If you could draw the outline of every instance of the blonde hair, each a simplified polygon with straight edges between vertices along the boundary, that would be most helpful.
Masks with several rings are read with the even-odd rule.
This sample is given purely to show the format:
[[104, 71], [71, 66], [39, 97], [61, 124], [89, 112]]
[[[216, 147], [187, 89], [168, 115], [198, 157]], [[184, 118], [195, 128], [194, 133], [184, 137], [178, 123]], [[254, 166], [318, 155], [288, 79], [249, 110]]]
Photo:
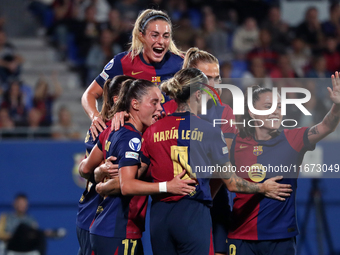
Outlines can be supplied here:
[[201, 62], [210, 63], [214, 63], [219, 64], [218, 59], [214, 56], [211, 54], [196, 47], [192, 47], [186, 52], [182, 68], [197, 68], [198, 63]]
[[129, 51], [131, 52], [131, 56], [132, 60], [143, 51], [143, 44], [140, 40], [140, 32], [144, 34], [147, 28], [149, 22], [161, 19], [165, 20], [169, 25], [171, 29], [171, 36], [169, 46], [169, 51], [177, 55], [182, 56], [183, 52], [179, 50], [175, 44], [172, 39], [172, 24], [169, 16], [164, 12], [159, 10], [147, 9], [142, 12], [139, 15], [135, 23], [132, 33], [132, 42]]
[[186, 102], [194, 92], [204, 87], [204, 84], [208, 82], [207, 78], [203, 72], [195, 68], [187, 68], [179, 71], [175, 74], [173, 78], [167, 80], [160, 85], [162, 92], [174, 99], [178, 104]]

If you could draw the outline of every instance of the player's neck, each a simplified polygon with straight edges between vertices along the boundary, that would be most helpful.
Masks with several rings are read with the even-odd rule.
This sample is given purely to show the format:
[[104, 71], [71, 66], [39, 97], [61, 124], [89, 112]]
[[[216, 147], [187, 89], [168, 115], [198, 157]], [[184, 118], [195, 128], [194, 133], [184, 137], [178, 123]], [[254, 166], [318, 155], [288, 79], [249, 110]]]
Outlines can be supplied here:
[[197, 104], [191, 104], [189, 100], [188, 102], [178, 104], [178, 106], [176, 112], [188, 112], [188, 111], [196, 115], [197, 115]]
[[270, 130], [265, 129], [261, 128], [255, 128], [255, 139], [258, 140], [270, 140], [272, 137], [272, 131]]
[[137, 130], [142, 133], [144, 131], [144, 127], [143, 123], [139, 120], [138, 116], [133, 116], [135, 115], [130, 114], [130, 119], [126, 122], [132, 124], [135, 128]]

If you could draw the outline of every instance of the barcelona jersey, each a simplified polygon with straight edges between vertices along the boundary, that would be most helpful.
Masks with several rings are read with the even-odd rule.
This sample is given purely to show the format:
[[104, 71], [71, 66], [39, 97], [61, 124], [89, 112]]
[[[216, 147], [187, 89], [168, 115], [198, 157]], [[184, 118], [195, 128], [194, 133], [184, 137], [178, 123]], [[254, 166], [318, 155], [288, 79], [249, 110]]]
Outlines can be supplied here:
[[[290, 130], [285, 130], [272, 139], [264, 141], [260, 141], [250, 137], [244, 138], [237, 135], [233, 142], [230, 154], [232, 166], [236, 166], [237, 175], [251, 182], [263, 183], [266, 179], [280, 175], [285, 176], [279, 183], [292, 185], [293, 193], [283, 201], [268, 198], [261, 194], [243, 194], [237, 193], [235, 199], [232, 213], [233, 217], [233, 226], [229, 233], [228, 237], [233, 239], [252, 240], [268, 240], [290, 238], [298, 235], [298, 229], [296, 216], [295, 195], [297, 184], [298, 171], [294, 172], [294, 166], [299, 166], [302, 162], [304, 154], [309, 150], [313, 150], [316, 146], [309, 143], [308, 136], [308, 128], [298, 128]], [[288, 172], [280, 171], [279, 169], [292, 169]], [[249, 167], [253, 167], [251, 171]]]
[[[121, 195], [109, 196], [103, 200], [98, 207], [94, 221], [90, 228], [90, 233], [93, 234], [108, 237], [135, 239], [141, 238], [144, 227], [145, 217], [147, 205], [147, 196], [125, 196]], [[114, 156], [118, 159], [112, 163], [118, 164], [120, 168], [127, 166], [140, 166], [141, 133], [135, 129], [133, 125], [127, 123], [117, 131], [112, 131], [105, 143], [99, 140], [98, 144], [98, 148], [106, 152], [105, 157]]]
[[[208, 100], [207, 114], [203, 115], [201, 114], [197, 115], [202, 119], [208, 121], [209, 123], [213, 123], [214, 119], [218, 119], [227, 120], [227, 124], [221, 124], [215, 125], [219, 127], [220, 127], [223, 133], [225, 138], [230, 138], [232, 139], [236, 133], [237, 132], [236, 125], [231, 126], [231, 120], [235, 121], [235, 116], [234, 118], [233, 112], [230, 106], [226, 104], [217, 102], [216, 105], [212, 105], [213, 101], [214, 100]], [[164, 110], [167, 115], [169, 115], [175, 112], [178, 106], [176, 102], [172, 99], [164, 104], [163, 105]]]
[[[93, 175], [91, 179], [87, 184], [82, 196], [79, 201], [78, 205], [78, 209], [76, 221], [77, 226], [83, 229], [88, 230], [94, 218], [98, 205], [102, 201], [102, 197], [96, 192], [94, 179]], [[98, 135], [94, 141], [92, 137], [90, 129], [87, 133], [85, 140], [86, 152], [86, 156], [88, 156], [95, 145], [98, 141], [98, 138], [102, 142], [106, 140], [109, 133], [110, 135], [111, 122], [107, 122], [106, 124], [108, 127], [102, 132]]]
[[193, 178], [197, 179], [196, 190], [192, 193], [186, 196], [177, 196], [169, 194], [153, 195], [153, 201], [177, 201], [183, 198], [198, 200], [209, 205], [212, 201], [209, 184], [209, 178], [212, 177], [206, 170], [208, 166], [221, 165], [229, 161], [228, 156], [228, 151], [222, 134], [220, 129], [214, 128], [211, 124], [188, 112], [183, 113], [175, 113], [158, 121], [147, 129], [143, 136], [142, 151], [144, 156], [149, 157], [149, 170], [154, 182], [162, 182], [171, 180], [185, 169], [190, 172], [183, 177], [183, 179]]
[[[161, 82], [173, 77], [175, 73], [181, 69], [183, 62], [183, 58], [168, 51], [161, 62], [157, 63], [148, 64], [144, 59], [142, 53], [137, 56], [132, 60], [130, 52], [124, 52], [117, 55], [108, 63], [106, 65], [101, 73], [97, 76], [96, 81], [103, 89], [104, 84], [107, 79], [111, 79], [118, 75], [126, 75], [138, 79], [143, 79], [151, 81], [159, 86]], [[169, 97], [163, 95], [165, 100], [161, 102], [163, 103], [169, 101]]]

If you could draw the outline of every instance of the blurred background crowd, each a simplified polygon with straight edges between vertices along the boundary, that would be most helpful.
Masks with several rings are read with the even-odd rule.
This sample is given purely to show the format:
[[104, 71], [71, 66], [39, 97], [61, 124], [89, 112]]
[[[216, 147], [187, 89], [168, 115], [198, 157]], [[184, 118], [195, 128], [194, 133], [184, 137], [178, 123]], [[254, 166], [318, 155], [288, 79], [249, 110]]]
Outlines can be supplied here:
[[[321, 21], [318, 9], [311, 4], [305, 11], [300, 23], [293, 26], [283, 20], [280, 1], [245, 1], [211, 0], [209, 2], [202, 0], [27, 0], [23, 0], [26, 9], [35, 19], [38, 25], [37, 35], [56, 51], [55, 61], [62, 63], [71, 71], [77, 74], [79, 86], [83, 91], [101, 71], [105, 64], [117, 54], [128, 49], [134, 22], [140, 11], [147, 8], [164, 9], [170, 16], [174, 27], [173, 38], [178, 47], [184, 51], [194, 46], [211, 53], [219, 59], [223, 81], [236, 85], [242, 89], [257, 84], [267, 87], [304, 87], [311, 91], [312, 97], [304, 106], [312, 113], [312, 117], [306, 117], [295, 107], [288, 108], [287, 118], [297, 119], [299, 126], [310, 126], [320, 121], [330, 107], [326, 86], [332, 86], [329, 79], [332, 73], [340, 69], [340, 6], [338, 2], [329, 2], [327, 19]], [[66, 106], [60, 105], [57, 110], [53, 111], [54, 104], [62, 94], [65, 84], [60, 82], [60, 75], [56, 72], [41, 75], [35, 84], [28, 84], [22, 77], [22, 66], [25, 61], [7, 36], [5, 26], [7, 19], [0, 17], [0, 127], [2, 139], [15, 137], [69, 139], [81, 139], [84, 135], [79, 130], [77, 121], [73, 121], [70, 109]], [[225, 91], [222, 101], [232, 105], [232, 97]], [[289, 94], [290, 98], [299, 98], [300, 94]]]

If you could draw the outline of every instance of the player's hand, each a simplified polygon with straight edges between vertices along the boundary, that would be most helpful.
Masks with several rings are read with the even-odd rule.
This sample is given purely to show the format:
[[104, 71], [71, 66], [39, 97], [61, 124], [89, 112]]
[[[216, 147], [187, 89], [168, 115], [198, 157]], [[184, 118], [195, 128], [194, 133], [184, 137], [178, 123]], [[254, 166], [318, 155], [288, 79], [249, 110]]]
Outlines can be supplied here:
[[112, 119], [111, 124], [111, 131], [115, 130], [116, 131], [120, 129], [120, 127], [124, 126], [125, 120], [126, 119], [128, 120], [130, 116], [126, 111], [122, 111], [124, 112], [119, 112], [115, 113], [115, 114]]
[[106, 166], [106, 170], [111, 179], [119, 176], [118, 172], [119, 168], [119, 165], [117, 164], [113, 164], [114, 161], [118, 159], [117, 158], [113, 156], [110, 156], [110, 157], [106, 159], [106, 161], [104, 165]]
[[340, 83], [339, 72], [335, 72], [335, 73], [336, 74], [331, 76], [332, 80], [333, 91], [331, 88], [327, 87], [327, 88], [329, 92], [330, 99], [331, 99], [333, 103], [339, 105], [340, 103]]
[[290, 184], [281, 184], [276, 181], [283, 179], [283, 176], [277, 176], [266, 180], [263, 184], [263, 194], [267, 197], [275, 199], [282, 201], [285, 201], [285, 197], [289, 197], [291, 192], [293, 191]]
[[100, 115], [98, 115], [93, 118], [90, 128], [91, 130], [91, 134], [94, 141], [95, 139], [99, 134], [101, 132], [105, 129], [106, 129], [106, 126]]
[[96, 192], [103, 197], [105, 197], [111, 195], [115, 195], [120, 194], [119, 178], [117, 176], [116, 178], [110, 179], [104, 183], [105, 182], [101, 182], [96, 185]]
[[97, 183], [102, 182], [104, 178], [108, 178], [111, 179], [117, 177], [118, 177], [118, 164], [113, 164], [112, 162], [116, 160], [117, 158], [113, 156], [110, 156], [105, 162], [95, 169], [94, 174], [95, 180]]
[[194, 186], [196, 183], [196, 181], [191, 179], [182, 180], [181, 178], [186, 174], [186, 170], [183, 170], [181, 173], [174, 177], [171, 181], [167, 182], [167, 192], [176, 195], [187, 195], [194, 191], [195, 191], [196, 187]]

